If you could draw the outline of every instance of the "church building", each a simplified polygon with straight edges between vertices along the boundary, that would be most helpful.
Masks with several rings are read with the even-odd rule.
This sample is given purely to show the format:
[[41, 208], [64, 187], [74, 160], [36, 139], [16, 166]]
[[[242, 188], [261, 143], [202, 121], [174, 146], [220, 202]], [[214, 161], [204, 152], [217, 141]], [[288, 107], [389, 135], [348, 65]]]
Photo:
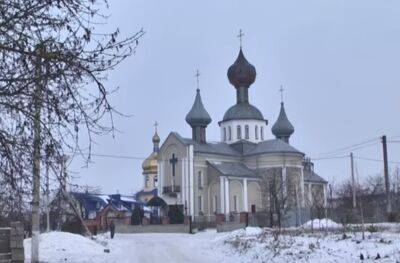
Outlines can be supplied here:
[[295, 224], [297, 219], [302, 212], [313, 206], [326, 207], [326, 190], [327, 182], [315, 173], [313, 165], [309, 159], [305, 158], [305, 154], [291, 145], [290, 138], [295, 131], [287, 116], [283, 102], [281, 102], [279, 116], [271, 128], [272, 134], [276, 137], [271, 139], [267, 133], [269, 124], [259, 109], [251, 104], [248, 91], [250, 87], [256, 80], [256, 68], [247, 61], [241, 47], [237, 59], [229, 68], [227, 74], [229, 80], [236, 92], [236, 103], [226, 111], [222, 119], [218, 122], [220, 129], [220, 142], [212, 142], [207, 140], [207, 127], [212, 120], [202, 101], [199, 88], [197, 89], [193, 105], [186, 117], [186, 121], [192, 130], [192, 138], [186, 138], [174, 131], [169, 134], [157, 152], [158, 168], [158, 195], [169, 205], [178, 205], [185, 215], [194, 217], [203, 216], [210, 218], [221, 213], [226, 216], [241, 212], [273, 214], [278, 213], [287, 219], [288, 224]]

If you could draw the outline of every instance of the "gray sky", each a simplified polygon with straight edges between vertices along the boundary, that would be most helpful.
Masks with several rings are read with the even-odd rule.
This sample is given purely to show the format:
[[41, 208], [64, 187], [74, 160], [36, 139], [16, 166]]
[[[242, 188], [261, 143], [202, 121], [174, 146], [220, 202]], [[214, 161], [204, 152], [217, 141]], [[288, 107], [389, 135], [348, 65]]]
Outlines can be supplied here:
[[[98, 138], [92, 152], [100, 154], [127, 155], [140, 158], [136, 160], [95, 157], [88, 168], [82, 168], [82, 160], [76, 159], [69, 168], [81, 177], [74, 182], [101, 187], [105, 193], [115, 192], [130, 193], [142, 187], [141, 161], [152, 152], [153, 122], [159, 121], [159, 135], [163, 141], [171, 130], [190, 138], [191, 132], [184, 119], [194, 100], [196, 86], [195, 73], [197, 68], [201, 71], [200, 84], [203, 103], [213, 119], [207, 130], [208, 140], [219, 140], [219, 128], [217, 122], [222, 119], [224, 112], [235, 103], [235, 90], [229, 83], [225, 73], [236, 58], [239, 46], [237, 35], [240, 28], [244, 31], [243, 47], [246, 58], [257, 68], [257, 79], [250, 89], [250, 102], [261, 110], [271, 127], [278, 115], [280, 99], [279, 86], [283, 84], [286, 90], [284, 94], [286, 111], [295, 129], [291, 144], [311, 157], [325, 157], [324, 153], [368, 140], [381, 135], [400, 136], [400, 128], [398, 123], [400, 87], [400, 1], [374, 1], [362, 0], [294, 1], [160, 1], [143, 0], [139, 1], [110, 1], [108, 25], [103, 26], [105, 30], [119, 27], [123, 34], [132, 34], [143, 27], [146, 32], [135, 55], [127, 60], [109, 76], [110, 87], [120, 86], [119, 92], [110, 99], [120, 111], [134, 116], [130, 118], [117, 118], [115, 122], [120, 132], [115, 138], [109, 137]], [[349, 159], [334, 159], [315, 161], [316, 171], [328, 180], [337, 182], [349, 177]], [[356, 160], [361, 179], [381, 171], [383, 165], [377, 162]], [[358, 156], [381, 159], [381, 146], [377, 144], [354, 152]], [[400, 143], [389, 143], [389, 157], [391, 161], [400, 161]], [[266, 139], [273, 138], [269, 128]]]

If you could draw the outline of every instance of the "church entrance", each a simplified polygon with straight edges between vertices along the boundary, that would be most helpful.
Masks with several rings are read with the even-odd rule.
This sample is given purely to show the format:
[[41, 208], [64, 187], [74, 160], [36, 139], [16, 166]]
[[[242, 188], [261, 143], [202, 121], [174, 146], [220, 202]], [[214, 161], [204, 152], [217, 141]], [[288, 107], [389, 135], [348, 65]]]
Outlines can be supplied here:
[[169, 205], [168, 208], [168, 215], [170, 222], [170, 224], [182, 224], [184, 221], [183, 205]]

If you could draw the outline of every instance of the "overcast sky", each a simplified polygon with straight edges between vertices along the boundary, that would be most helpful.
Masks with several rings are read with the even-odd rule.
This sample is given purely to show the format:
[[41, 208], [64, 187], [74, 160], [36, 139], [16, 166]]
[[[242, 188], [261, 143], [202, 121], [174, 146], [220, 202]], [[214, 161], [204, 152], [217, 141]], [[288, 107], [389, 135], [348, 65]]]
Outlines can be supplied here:
[[[400, 2], [396, 0], [374, 1], [362, 0], [294, 1], [161, 1], [143, 0], [115, 1], [110, 3], [108, 25], [100, 25], [106, 30], [119, 27], [123, 35], [133, 34], [143, 27], [146, 32], [135, 55], [127, 60], [109, 76], [108, 85], [113, 88], [119, 86], [119, 90], [111, 99], [114, 105], [123, 113], [132, 114], [132, 118], [117, 118], [115, 122], [120, 132], [115, 138], [109, 137], [98, 138], [93, 153], [101, 154], [131, 156], [137, 159], [95, 157], [88, 168], [82, 168], [82, 159], [75, 159], [68, 169], [80, 179], [74, 179], [76, 183], [100, 186], [104, 193], [118, 192], [129, 194], [143, 186], [141, 163], [152, 151], [153, 122], [159, 121], [159, 135], [163, 141], [170, 131], [178, 131], [182, 136], [190, 137], [191, 131], [184, 119], [194, 100], [196, 85], [194, 75], [197, 68], [201, 72], [200, 85], [203, 102], [213, 120], [207, 129], [207, 139], [219, 141], [219, 130], [218, 123], [227, 109], [235, 103], [235, 90], [229, 83], [225, 73], [237, 57], [239, 45], [237, 35], [240, 28], [244, 31], [243, 48], [246, 59], [256, 67], [257, 79], [250, 89], [250, 102], [261, 110], [271, 127], [278, 116], [280, 99], [279, 88], [281, 84], [285, 87], [284, 98], [287, 115], [296, 129], [290, 144], [314, 158], [326, 157], [324, 153], [376, 138], [375, 145], [355, 151], [356, 156], [381, 159], [381, 147], [378, 143], [378, 137], [386, 133], [389, 137], [400, 136], [399, 113], [400, 77]], [[328, 180], [337, 182], [350, 177], [349, 158], [315, 161], [316, 172]], [[382, 163], [357, 159], [357, 165], [361, 179], [382, 171]], [[400, 143], [389, 143], [389, 157], [391, 161], [400, 161]], [[267, 140], [274, 137], [268, 128]], [[346, 150], [333, 156], [349, 154]]]

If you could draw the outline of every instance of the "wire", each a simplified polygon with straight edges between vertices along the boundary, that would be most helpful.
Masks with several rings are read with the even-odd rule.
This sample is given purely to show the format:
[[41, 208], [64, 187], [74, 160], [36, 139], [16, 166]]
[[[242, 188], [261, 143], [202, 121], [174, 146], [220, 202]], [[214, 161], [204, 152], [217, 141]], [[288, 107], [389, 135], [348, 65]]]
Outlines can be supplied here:
[[344, 155], [342, 156], [338, 156], [328, 157], [312, 158], [311, 159], [312, 161], [321, 160], [325, 160], [338, 159], [349, 158], [349, 155]]
[[[375, 144], [379, 143], [379, 137], [373, 137], [375, 138], [364, 141], [360, 143], [355, 144], [345, 147], [334, 150], [320, 154], [323, 155], [330, 155], [344, 152], [345, 151], [357, 150], [360, 149], [371, 146]], [[366, 144], [369, 144], [368, 146], [362, 146]], [[374, 142], [374, 144], [370, 144], [368, 143]]]
[[[383, 160], [381, 159], [376, 159], [364, 157], [356, 156], [353, 157], [356, 159], [370, 161], [379, 162], [383, 162]], [[388, 161], [388, 163], [396, 164], [400, 164], [400, 161]]]

